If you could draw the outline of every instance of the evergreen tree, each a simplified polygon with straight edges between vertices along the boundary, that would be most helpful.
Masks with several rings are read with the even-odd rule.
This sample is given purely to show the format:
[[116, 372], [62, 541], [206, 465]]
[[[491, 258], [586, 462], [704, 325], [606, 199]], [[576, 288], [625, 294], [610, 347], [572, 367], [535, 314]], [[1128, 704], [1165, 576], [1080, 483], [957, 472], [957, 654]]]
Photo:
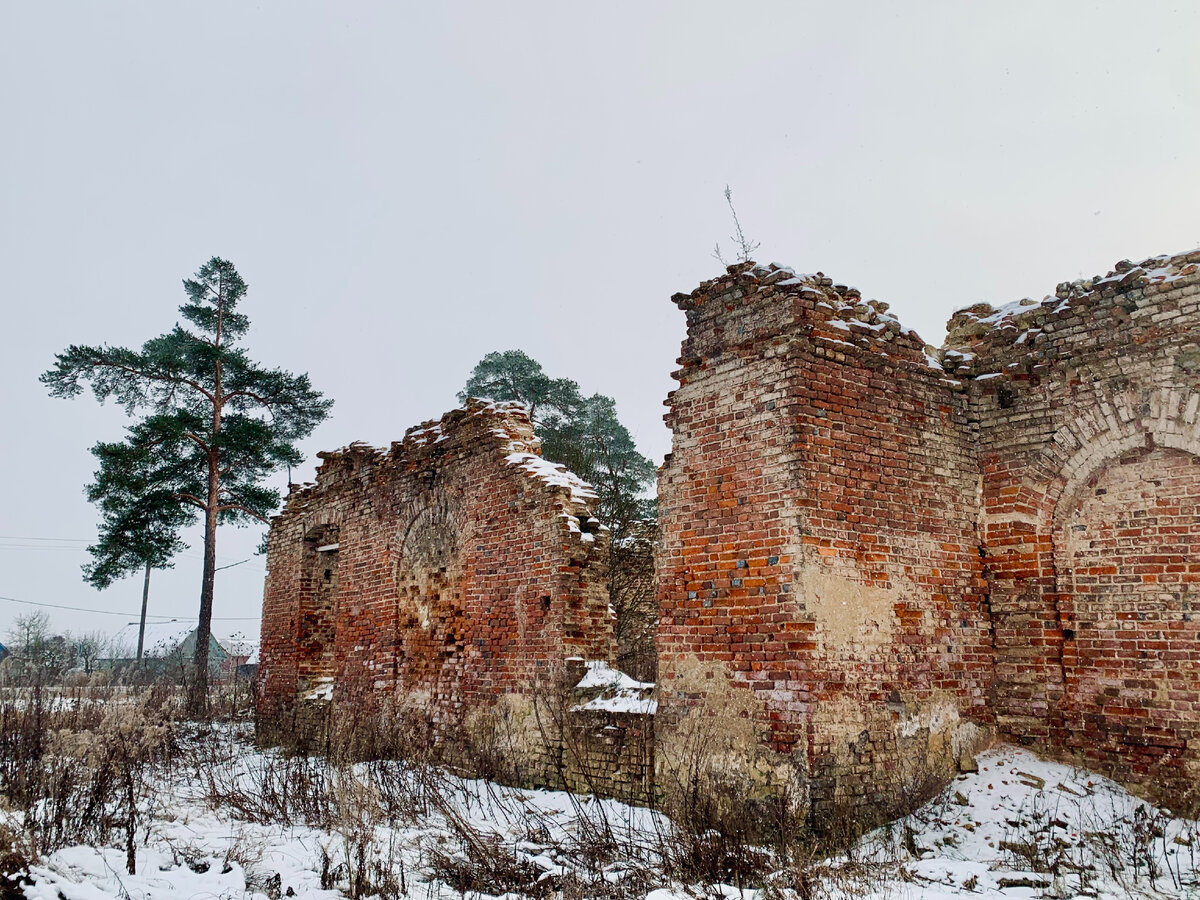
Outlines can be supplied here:
[[515, 400], [527, 404], [536, 431], [543, 440], [551, 439], [577, 417], [583, 401], [577, 383], [567, 378], [552, 379], [547, 376], [539, 363], [520, 350], [488, 353], [474, 368], [463, 390], [457, 397], [461, 403], [469, 397], [497, 400]]
[[548, 458], [563, 463], [593, 485], [599, 495], [597, 516], [618, 533], [629, 523], [655, 517], [654, 500], [641, 495], [655, 482], [656, 466], [638, 451], [630, 433], [617, 417], [614, 399], [596, 393], [579, 401], [569, 419], [548, 429], [548, 435], [543, 440], [543, 451]]
[[[140, 350], [103, 346], [70, 346], [41, 378], [55, 397], [77, 397], [86, 381], [99, 402], [114, 398], [135, 421], [122, 444], [98, 444], [93, 451], [102, 463], [88, 496], [100, 503], [105, 519], [88, 579], [100, 585], [143, 563], [168, 557], [178, 549], [178, 529], [204, 515], [204, 558], [196, 647], [188, 704], [193, 715], [206, 712], [208, 669], [218, 524], [264, 523], [280, 501], [278, 492], [261, 484], [268, 475], [302, 460], [296, 445], [326, 418], [332, 403], [311, 387], [308, 377], [256, 366], [238, 343], [249, 328], [249, 319], [237, 309], [248, 288], [231, 263], [214, 256], [183, 284], [188, 300], [179, 309], [187, 324], [146, 342]], [[118, 546], [123, 534], [135, 542], [127, 553]]]
[[488, 353], [475, 367], [458, 397], [460, 403], [471, 397], [502, 401], [513, 400], [526, 403], [545, 458], [563, 464], [593, 485], [599, 496], [597, 517], [611, 528], [619, 528], [623, 523], [654, 517], [654, 501], [640, 496], [654, 481], [656, 469], [651, 461], [638, 452], [631, 435], [617, 417], [614, 399], [603, 395], [582, 396], [577, 382], [566, 378], [550, 379], [539, 363], [520, 350]]
[[121, 578], [147, 567], [154, 569], [171, 567], [173, 557], [187, 546], [179, 538], [179, 530], [194, 518], [188, 507], [180, 503], [169, 485], [159, 476], [152, 441], [144, 439], [137, 426], [130, 428], [128, 440], [112, 443], [98, 442], [91, 451], [101, 464], [87, 490], [88, 500], [99, 505], [102, 515], [98, 541], [88, 548], [93, 560], [83, 566], [86, 581], [99, 589], [104, 589]]
[[87, 489], [88, 500], [100, 506], [102, 517], [98, 542], [87, 548], [93, 559], [83, 566], [85, 579], [98, 589], [104, 589], [120, 578], [144, 568], [144, 575], [136, 662], [141, 663], [152, 570], [173, 567], [173, 557], [187, 547], [177, 534], [193, 517], [188, 507], [181, 505], [171, 492], [155, 481], [153, 454], [144, 442], [138, 441], [134, 427], [128, 440], [115, 443], [99, 442], [91, 450], [100, 463], [94, 482]]

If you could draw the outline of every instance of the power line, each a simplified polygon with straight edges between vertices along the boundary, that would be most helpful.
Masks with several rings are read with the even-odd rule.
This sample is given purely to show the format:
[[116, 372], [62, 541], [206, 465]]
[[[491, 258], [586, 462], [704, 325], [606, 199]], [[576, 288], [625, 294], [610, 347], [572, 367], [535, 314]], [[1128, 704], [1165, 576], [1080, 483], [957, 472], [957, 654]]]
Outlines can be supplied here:
[[[38, 537], [0, 536], [0, 550], [15, 549], [54, 550], [77, 552], [87, 552], [87, 546], [68, 546], [74, 544], [79, 545], [88, 545], [92, 541], [81, 539]], [[185, 550], [180, 552], [176, 555], [191, 559], [203, 559], [203, 554], [196, 551]], [[217, 567], [216, 571], [231, 568], [253, 560], [253, 557]], [[36, 544], [29, 544], [24, 542], [39, 542]], [[67, 546], [53, 546], [57, 543]], [[18, 543], [6, 543], [12, 541]]]
[[[80, 611], [98, 614], [115, 615], [122, 616], [127, 618], [132, 615], [136, 617], [136, 614], [125, 612], [93, 609], [57, 604], [24, 600], [4, 596], [0, 596], [0, 600], [26, 605], [74, 611]], [[154, 618], [169, 618], [162, 616], [151, 616]]]
[[13, 540], [28, 541], [51, 542], [88, 543], [91, 541], [85, 539], [77, 539], [50, 537], [12, 536], [6, 536], [0, 535], [0, 540]]
[[[77, 552], [88, 552], [90, 542], [70, 541], [63, 539], [33, 538], [12, 538], [0, 537], [0, 549], [28, 549]], [[181, 551], [175, 555], [196, 559], [203, 559], [202, 553], [194, 551]], [[30, 543], [35, 541], [39, 543]]]
[[[113, 615], [136, 619], [140, 614], [121, 611], [102, 610], [18, 599], [0, 595], [0, 601], [4, 601], [31, 606], [76, 611], [98, 614]], [[262, 617], [212, 617], [212, 621], [257, 621]], [[148, 618], [162, 619], [170, 621], [176, 617], [151, 614]]]
[[64, 550], [70, 553], [87, 553], [89, 548], [83, 547], [57, 546], [50, 544], [12, 544], [6, 541], [0, 541], [0, 550], [46, 550], [51, 551], [60, 550]]

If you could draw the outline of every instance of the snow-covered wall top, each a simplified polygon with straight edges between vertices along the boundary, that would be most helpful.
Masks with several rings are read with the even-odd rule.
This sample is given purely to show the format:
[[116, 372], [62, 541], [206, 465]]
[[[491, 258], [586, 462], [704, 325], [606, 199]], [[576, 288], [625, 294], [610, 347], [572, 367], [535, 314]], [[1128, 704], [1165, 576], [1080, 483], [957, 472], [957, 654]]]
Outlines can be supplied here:
[[671, 299], [687, 314], [689, 326], [741, 306], [767, 312], [763, 315], [755, 315], [755, 323], [742, 322], [726, 331], [718, 343], [705, 345], [692, 341], [681, 362], [685, 367], [705, 357], [719, 355], [724, 349], [772, 332], [776, 334], [795, 334], [810, 338], [837, 353], [851, 348], [880, 356], [901, 364], [913, 364], [942, 376], [942, 368], [917, 333], [900, 322], [885, 302], [864, 298], [859, 288], [838, 283], [823, 273], [798, 273], [792, 268], [778, 263], [762, 264], [750, 261], [729, 266], [725, 275], [701, 283], [693, 292], [676, 294]]
[[[1060, 322], [1080, 316], [1088, 317], [1088, 309], [1119, 297], [1133, 305], [1147, 306], [1151, 297], [1200, 281], [1200, 249], [1148, 258], [1137, 263], [1122, 259], [1105, 275], [1059, 283], [1053, 295], [1046, 295], [1041, 301], [1026, 298], [998, 307], [986, 302], [956, 310], [947, 324], [948, 336], [940, 354], [943, 368], [957, 375], [989, 375], [1001, 371], [984, 358], [1001, 354], [1011, 357], [1014, 350], [1029, 364], [1020, 367], [1029, 371], [1040, 362], [1039, 348], [1047, 342]], [[1004, 364], [1010, 368], [1020, 363], [1010, 359]]]
[[[440, 458], [466, 441], [475, 442], [480, 434], [487, 435], [508, 464], [552, 491], [562, 494], [568, 505], [568, 517], [576, 519], [587, 509], [586, 519], [591, 519], [590, 507], [597, 499], [596, 489], [564, 466], [541, 457], [540, 441], [534, 434], [527, 406], [521, 402], [485, 400], [470, 398], [464, 406], [446, 413], [439, 420], [429, 420], [407, 430], [402, 440], [393, 442], [388, 448], [376, 448], [362, 442], [354, 442], [335, 451], [323, 451], [316, 454], [323, 461], [317, 472], [317, 480], [295, 488], [288, 499], [289, 506], [308, 500], [315, 491], [330, 487], [345, 477], [358, 475], [382, 465], [412, 463]], [[578, 520], [571, 531], [578, 533]]]

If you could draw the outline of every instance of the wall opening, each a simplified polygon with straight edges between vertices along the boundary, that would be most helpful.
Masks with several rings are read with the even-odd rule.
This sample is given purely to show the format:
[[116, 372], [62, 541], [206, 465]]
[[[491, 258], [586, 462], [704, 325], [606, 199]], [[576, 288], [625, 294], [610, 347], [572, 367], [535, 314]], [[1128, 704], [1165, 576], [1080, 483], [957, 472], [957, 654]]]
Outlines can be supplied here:
[[398, 600], [399, 647], [397, 655], [398, 676], [402, 684], [422, 684], [431, 686], [435, 708], [455, 708], [460, 705], [467, 631], [464, 609], [465, 578], [457, 519], [443, 498], [437, 497], [418, 512], [402, 533], [395, 576]]
[[324, 526], [313, 531], [303, 540], [297, 649], [297, 694], [300, 699], [326, 699], [336, 672], [335, 639], [338, 610], [339, 552], [338, 527]]

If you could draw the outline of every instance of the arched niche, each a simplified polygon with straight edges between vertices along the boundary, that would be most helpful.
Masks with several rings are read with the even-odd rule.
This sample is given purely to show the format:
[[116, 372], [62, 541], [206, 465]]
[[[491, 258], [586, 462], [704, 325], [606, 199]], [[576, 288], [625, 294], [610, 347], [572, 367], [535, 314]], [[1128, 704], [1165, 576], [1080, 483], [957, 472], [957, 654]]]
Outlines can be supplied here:
[[394, 581], [396, 586], [399, 651], [397, 662], [401, 679], [411, 688], [429, 690], [438, 701], [453, 701], [457, 696], [462, 655], [467, 638], [467, 625], [464, 612], [465, 568], [461, 529], [457, 511], [444, 495], [437, 493], [425, 497], [400, 530], [395, 562]]
[[1151, 436], [1111, 442], [1117, 453], [1076, 471], [1056, 505], [1053, 524], [1055, 574], [1063, 627], [1064, 723], [1070, 743], [1122, 755], [1137, 749], [1131, 763], [1134, 777], [1156, 771], [1159, 765], [1184, 755], [1187, 742], [1200, 734], [1200, 707], [1190, 699], [1200, 694], [1200, 457], [1186, 450], [1160, 445]]

